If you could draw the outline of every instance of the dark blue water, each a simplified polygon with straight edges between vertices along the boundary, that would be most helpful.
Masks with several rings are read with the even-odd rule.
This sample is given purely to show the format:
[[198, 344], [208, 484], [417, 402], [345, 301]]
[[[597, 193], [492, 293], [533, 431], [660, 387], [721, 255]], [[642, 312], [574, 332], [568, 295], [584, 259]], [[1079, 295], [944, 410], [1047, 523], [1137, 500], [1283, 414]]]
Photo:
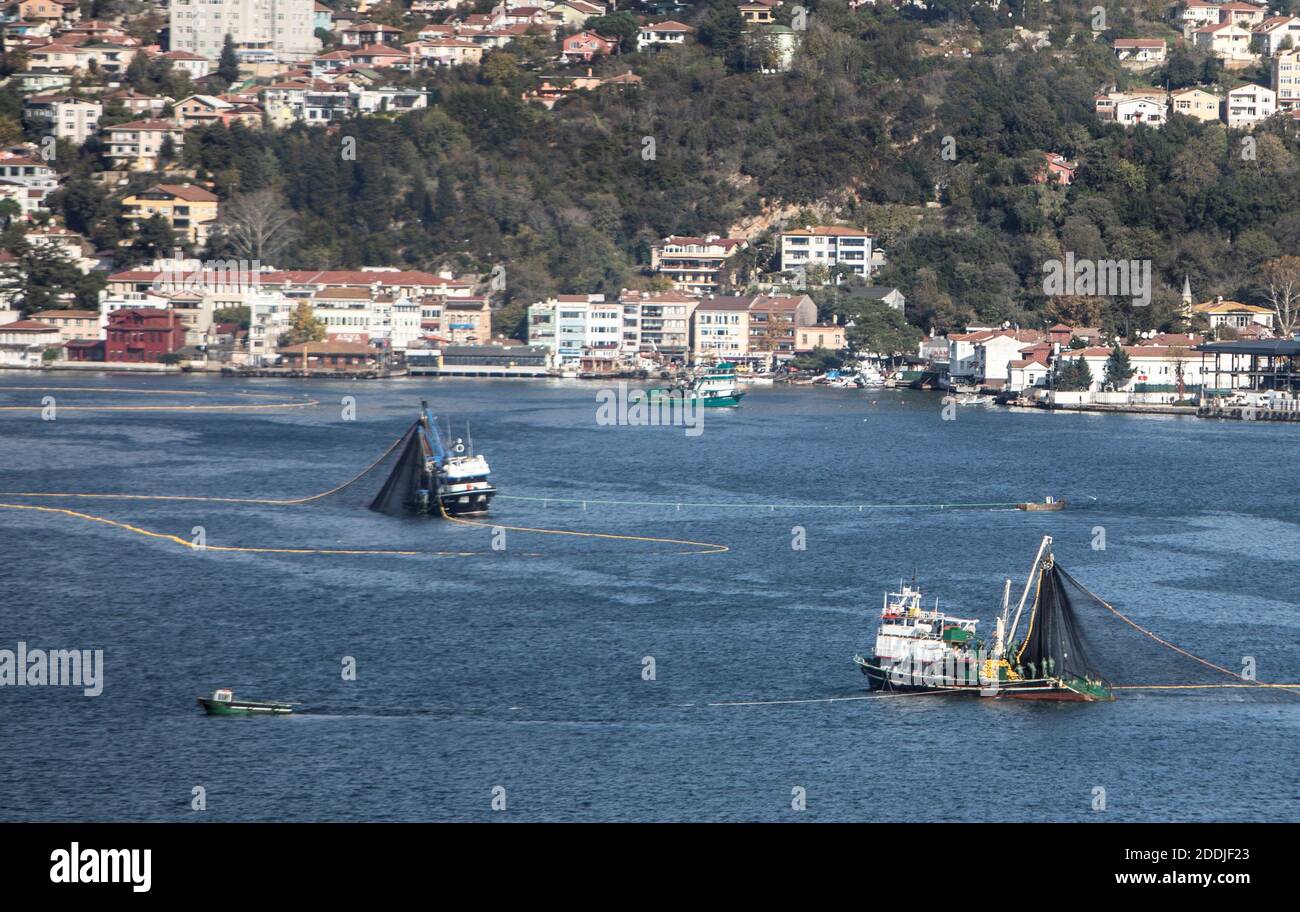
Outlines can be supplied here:
[[[776, 504], [1000, 502], [1067, 495], [1073, 507], [1057, 515], [1003, 510], [724, 509], [547, 504], [499, 498], [493, 513], [499, 523], [725, 543], [728, 553], [691, 556], [675, 545], [507, 532], [505, 551], [492, 551], [490, 530], [435, 521], [393, 520], [362, 508], [378, 477], [325, 501], [301, 507], [1, 498], [0, 502], [65, 507], [188, 539], [199, 525], [212, 545], [465, 552], [460, 556], [333, 556], [202, 552], [64, 515], [0, 509], [0, 646], [105, 649], [105, 692], [94, 699], [67, 688], [0, 687], [0, 820], [1300, 820], [1294, 748], [1300, 729], [1300, 700], [1257, 700], [1233, 691], [1127, 694], [1113, 704], [1045, 705], [928, 696], [742, 707], [713, 703], [862, 696], [851, 654], [868, 648], [882, 591], [916, 569], [929, 596], [987, 622], [996, 611], [1004, 576], [1024, 576], [1042, 534], [1055, 535], [1057, 558], [1090, 587], [1182, 646], [1232, 668], [1254, 655], [1262, 679], [1300, 681], [1297, 512], [1291, 476], [1300, 441], [1299, 428], [1159, 417], [1058, 415], [967, 407], [943, 422], [937, 397], [920, 393], [755, 389], [737, 412], [709, 413], [699, 438], [675, 428], [598, 427], [593, 386], [576, 382], [253, 383], [203, 379], [7, 375], [0, 376], [0, 405], [39, 404], [43, 386], [188, 391], [204, 395], [56, 392], [58, 405], [228, 403], [247, 391], [320, 400], [312, 409], [232, 413], [175, 412], [0, 412], [0, 490], [303, 497], [349, 478], [399, 436], [423, 395], [471, 429], [504, 494], [613, 500]], [[205, 718], [193, 700], [221, 685], [247, 696], [305, 700], [302, 715], [272, 719]], [[342, 421], [341, 397], [356, 397], [356, 421]], [[193, 787], [206, 789], [207, 811], [191, 811]], [[792, 788], [806, 789], [807, 810], [791, 810]], [[343, 656], [356, 659], [357, 681], [342, 680]], [[495, 786], [505, 787], [507, 811], [490, 808]], [[793, 526], [806, 530], [807, 550], [791, 549]], [[1105, 527], [1106, 550], [1090, 548], [1096, 526]], [[646, 656], [655, 658], [656, 681], [641, 679]], [[1105, 788], [1106, 811], [1093, 811], [1095, 788]]]

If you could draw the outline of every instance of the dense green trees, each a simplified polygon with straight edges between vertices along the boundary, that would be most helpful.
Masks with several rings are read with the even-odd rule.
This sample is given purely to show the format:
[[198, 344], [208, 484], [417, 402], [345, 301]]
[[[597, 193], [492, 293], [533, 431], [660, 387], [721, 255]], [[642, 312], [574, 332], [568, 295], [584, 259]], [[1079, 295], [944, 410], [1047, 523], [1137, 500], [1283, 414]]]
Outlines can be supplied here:
[[[548, 111], [521, 98], [553, 69], [553, 49], [530, 39], [487, 54], [484, 66], [385, 78], [427, 86], [431, 107], [406, 116], [273, 131], [212, 127], [189, 130], [179, 164], [214, 182], [224, 201], [268, 191], [292, 213], [291, 239], [265, 259], [283, 267], [319, 268], [381, 265], [485, 271], [498, 261], [509, 264], [509, 325], [522, 325], [522, 307], [553, 292], [616, 292], [627, 283], [644, 282], [651, 242], [668, 234], [727, 233], [806, 209], [820, 219], [867, 225], [884, 245], [890, 264], [874, 282], [899, 286], [908, 297], [908, 323], [939, 331], [973, 322], [1039, 327], [1059, 319], [1093, 322], [1111, 330], [1178, 327], [1177, 292], [1186, 276], [1200, 301], [1216, 293], [1261, 303], [1260, 265], [1300, 248], [1300, 151], [1294, 131], [1270, 124], [1255, 131], [1248, 156], [1243, 134], [1177, 117], [1160, 132], [1101, 124], [1093, 111], [1093, 97], [1102, 86], [1135, 84], [1110, 54], [1109, 40], [1124, 29], [1168, 28], [1109, 6], [1107, 31], [1095, 37], [1090, 26], [1095, 0], [989, 7], [973, 0], [942, 0], [900, 12], [883, 3], [851, 11], [842, 0], [807, 0], [808, 22], [792, 73], [760, 76], [746, 62], [743, 27], [732, 0], [707, 0], [678, 15], [697, 27], [697, 42], [594, 61], [598, 75], [636, 71], [642, 86], [577, 93]], [[1057, 299], [1043, 294], [1043, 264], [1073, 251], [1076, 257], [1152, 259], [1156, 288], [1150, 308], [1115, 298]], [[67, 177], [56, 208], [101, 248], [133, 236], [101, 188], [87, 180], [79, 162], [59, 162]], [[1175, 53], [1159, 77], [1187, 85], [1207, 77], [1206, 60], [1191, 51]], [[1080, 163], [1073, 187], [1035, 183], [1046, 151]], [[1052, 49], [1006, 51], [1012, 24], [1050, 31]], [[759, 235], [741, 265], [742, 283], [773, 267], [771, 242]], [[863, 316], [862, 333], [904, 330]], [[160, 78], [138, 67], [133, 79]]]
[[28, 313], [49, 309], [76, 308], [98, 309], [98, 291], [104, 287], [103, 273], [84, 274], [80, 269], [60, 247], [48, 244], [30, 245], [20, 241], [13, 251], [16, 259], [0, 266], [0, 294], [15, 301]]

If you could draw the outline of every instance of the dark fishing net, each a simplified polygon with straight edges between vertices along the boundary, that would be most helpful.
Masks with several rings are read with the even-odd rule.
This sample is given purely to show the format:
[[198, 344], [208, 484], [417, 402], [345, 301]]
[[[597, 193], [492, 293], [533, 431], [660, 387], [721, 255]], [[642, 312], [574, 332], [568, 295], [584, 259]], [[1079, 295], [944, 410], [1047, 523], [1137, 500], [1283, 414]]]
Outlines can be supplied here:
[[1136, 618], [1101, 600], [1056, 563], [1041, 575], [1036, 609], [1031, 618], [1031, 625], [1012, 654], [1012, 662], [1040, 674], [1103, 680], [1121, 694], [1127, 689], [1140, 689], [1237, 694], [1251, 698], [1288, 699], [1300, 698], [1300, 689], [1275, 688], [1242, 676], [1238, 660], [1227, 658], [1223, 647], [1211, 655], [1207, 649], [1200, 654], [1177, 640], [1177, 631], [1151, 631]]
[[1075, 607], [1077, 598], [1065, 588], [1065, 579], [1059, 568], [1055, 564], [1040, 575], [1036, 602], [1028, 618], [1028, 626], [1012, 664], [1022, 667], [1030, 678], [1049, 676], [1064, 678], [1105, 679], [1104, 665], [1096, 662]]
[[398, 455], [383, 486], [368, 506], [372, 510], [395, 516], [406, 515], [409, 511], [409, 504], [415, 500], [420, 483], [424, 461], [417, 430], [418, 424], [411, 427], [402, 440], [397, 450]]

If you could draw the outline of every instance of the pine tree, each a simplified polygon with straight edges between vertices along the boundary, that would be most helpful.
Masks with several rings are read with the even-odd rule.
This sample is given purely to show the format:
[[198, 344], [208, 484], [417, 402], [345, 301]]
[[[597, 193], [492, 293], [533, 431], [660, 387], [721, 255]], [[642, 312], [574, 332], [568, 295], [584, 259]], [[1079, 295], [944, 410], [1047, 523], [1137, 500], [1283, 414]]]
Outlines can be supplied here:
[[1124, 387], [1137, 371], [1132, 366], [1128, 355], [1116, 341], [1105, 366], [1104, 378], [1105, 385], [1114, 390], [1119, 390]]
[[239, 71], [238, 60], [233, 39], [228, 32], [224, 39], [217, 70], [217, 75], [229, 85], [239, 81]]

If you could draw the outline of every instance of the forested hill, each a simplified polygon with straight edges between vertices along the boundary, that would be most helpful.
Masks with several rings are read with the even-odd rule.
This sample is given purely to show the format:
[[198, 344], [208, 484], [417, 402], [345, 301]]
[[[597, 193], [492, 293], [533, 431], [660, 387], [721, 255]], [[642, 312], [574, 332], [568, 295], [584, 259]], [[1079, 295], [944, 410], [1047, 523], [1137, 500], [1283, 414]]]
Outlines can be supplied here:
[[[544, 78], [584, 72], [552, 62], [557, 44], [530, 39], [488, 54], [481, 65], [413, 77], [432, 92], [430, 109], [397, 118], [367, 117], [332, 129], [296, 127], [282, 131], [208, 128], [188, 133], [182, 161], [215, 179], [222, 197], [272, 187], [298, 215], [299, 235], [276, 265], [308, 268], [367, 265], [507, 267], [510, 301], [521, 306], [555, 292], [606, 292], [646, 281], [650, 242], [670, 234], [719, 234], [778, 210], [796, 224], [812, 219], [865, 225], [883, 240], [892, 263], [880, 281], [904, 289], [912, 323], [936, 328], [1003, 319], [1034, 325], [1057, 316], [1146, 327], [1168, 325], [1185, 275], [1201, 300], [1217, 293], [1252, 301], [1260, 263], [1300, 249], [1300, 149], [1290, 117], [1279, 117], [1254, 131], [1257, 154], [1243, 159], [1239, 133], [1178, 117], [1161, 131], [1099, 123], [1093, 97], [1105, 87], [1269, 80], [1262, 70], [1223, 76], [1214, 62], [1178, 49], [1163, 70], [1134, 77], [1114, 62], [1112, 39], [1147, 34], [1175, 41], [1164, 2], [1110, 4], [1107, 30], [1090, 30], [1096, 0], [988, 5], [967, 0], [930, 0], [928, 11], [866, 5], [852, 12], [842, 0], [806, 0], [807, 24], [792, 70], [774, 75], [752, 70], [733, 0], [714, 0], [671, 14], [699, 29], [686, 47], [631, 51], [593, 63], [597, 76], [634, 71], [641, 86], [576, 93], [550, 110], [521, 98]], [[1153, 306], [1136, 312], [1095, 312], [1096, 304], [1043, 299], [1043, 262], [1068, 250], [1083, 258], [1152, 258], [1158, 283]], [[1075, 186], [1058, 189], [1033, 182], [1047, 151], [1081, 163]], [[1013, 26], [1046, 31], [1052, 46], [1033, 51]], [[748, 267], [767, 268], [771, 238], [746, 253]]]

